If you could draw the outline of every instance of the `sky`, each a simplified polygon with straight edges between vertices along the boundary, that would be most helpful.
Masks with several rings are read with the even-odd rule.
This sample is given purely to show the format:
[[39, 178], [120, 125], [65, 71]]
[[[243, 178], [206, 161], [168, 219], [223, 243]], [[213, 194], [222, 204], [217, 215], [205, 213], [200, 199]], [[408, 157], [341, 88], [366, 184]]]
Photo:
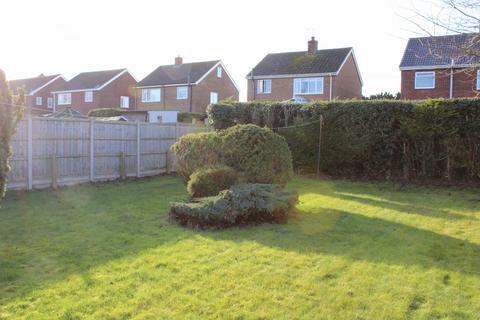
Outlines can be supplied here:
[[319, 49], [353, 47], [364, 83], [363, 94], [368, 95], [386, 91], [394, 93], [400, 91], [400, 73], [398, 68], [408, 38], [418, 36], [418, 30], [404, 19], [404, 13], [418, 3], [402, 0], [336, 0], [332, 1], [316, 0], [275, 1], [265, 0], [222, 1], [212, 0], [192, 1], [188, 0], [178, 1], [123, 0], [111, 1], [93, 0], [73, 1], [69, 0], [53, 1], [1, 0], [0, 5], [0, 68], [6, 72], [8, 79], [28, 78], [42, 74], [62, 74], [69, 79], [81, 72], [123, 68], [128, 68], [139, 81], [160, 65], [173, 64], [175, 56], [182, 56], [184, 62], [191, 62], [221, 59], [241, 90], [240, 97], [243, 101], [246, 97], [246, 74], [268, 53], [306, 50], [308, 40], [314, 35], [318, 41]]

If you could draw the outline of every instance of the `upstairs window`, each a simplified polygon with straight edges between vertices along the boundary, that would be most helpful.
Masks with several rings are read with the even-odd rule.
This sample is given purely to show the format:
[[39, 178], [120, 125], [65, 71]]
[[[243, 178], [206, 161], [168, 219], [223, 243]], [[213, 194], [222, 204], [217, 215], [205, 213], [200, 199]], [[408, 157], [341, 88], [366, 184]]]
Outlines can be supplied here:
[[142, 89], [142, 102], [160, 102], [161, 100], [161, 95], [160, 88], [156, 88], [158, 89]]
[[177, 100], [183, 100], [188, 98], [188, 87], [177, 87]]
[[324, 86], [322, 77], [318, 78], [300, 78], [294, 79], [294, 95], [297, 94], [323, 94], [324, 90], [323, 89]]
[[58, 105], [67, 105], [71, 104], [71, 93], [61, 93], [63, 94], [58, 94]]
[[218, 66], [220, 67], [217, 67], [217, 76], [218, 78], [222, 78], [222, 67]]
[[41, 106], [43, 104], [42, 97], [36, 97], [36, 105]]
[[257, 80], [257, 93], [260, 94], [267, 94], [271, 93], [272, 80], [270, 79], [265, 79], [261, 80]]
[[477, 86], [476, 84], [477, 90], [480, 90], [480, 69], [478, 70], [477, 71]]
[[47, 107], [49, 108], [53, 108], [53, 99], [52, 97], [48, 97], [47, 100]]
[[214, 92], [211, 92], [210, 95], [210, 102], [211, 104], [219, 102], [218, 101], [218, 93]]
[[431, 89], [435, 88], [435, 72], [416, 72], [415, 75], [415, 89]]
[[125, 109], [129, 108], [129, 97], [127, 96], [121, 96], [120, 99], [120, 107], [123, 108], [127, 108]]
[[87, 102], [92, 102], [93, 100], [93, 92], [91, 91], [87, 91], [85, 92], [84, 101]]

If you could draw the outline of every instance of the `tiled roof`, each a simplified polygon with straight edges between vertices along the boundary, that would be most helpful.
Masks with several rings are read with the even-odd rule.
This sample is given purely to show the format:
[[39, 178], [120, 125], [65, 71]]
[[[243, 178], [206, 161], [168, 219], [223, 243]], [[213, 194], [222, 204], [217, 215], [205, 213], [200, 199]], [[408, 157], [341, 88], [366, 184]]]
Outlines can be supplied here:
[[49, 82], [59, 76], [58, 74], [56, 75], [45, 76], [42, 74], [37, 77], [33, 78], [14, 80], [10, 80], [9, 83], [10, 89], [12, 90], [13, 94], [17, 94], [17, 89], [23, 87], [25, 91], [25, 94], [29, 94], [31, 92], [41, 87]]
[[438, 66], [443, 66], [450, 65], [453, 59], [454, 64], [475, 64], [480, 63], [480, 58], [479, 54], [480, 46], [480, 33], [472, 33], [468, 34], [462, 34], [430, 37], [414, 38], [409, 39], [405, 52], [399, 68]]
[[78, 111], [70, 107], [66, 107], [65, 109], [46, 115], [45, 117], [52, 118], [83, 118], [81, 119], [89, 118]]
[[82, 90], [89, 89], [97, 89], [122, 72], [127, 69], [114, 69], [116, 70], [111, 70], [88, 72], [80, 73], [69, 81], [64, 85], [57, 90], [58, 91]]
[[138, 86], [146, 86], [169, 85], [192, 83], [195, 83], [221, 60], [215, 60], [211, 61], [189, 63], [185, 63], [177, 65], [168, 65], [160, 66], [138, 83]]
[[[334, 73], [338, 71], [352, 49], [350, 46], [346, 48], [326, 49], [320, 50], [319, 49], [315, 55], [307, 55], [307, 51], [268, 54], [263, 60], [258, 63], [253, 70], [253, 76], [259, 76], [282, 75], [321, 73]], [[252, 71], [246, 76], [251, 78]]]

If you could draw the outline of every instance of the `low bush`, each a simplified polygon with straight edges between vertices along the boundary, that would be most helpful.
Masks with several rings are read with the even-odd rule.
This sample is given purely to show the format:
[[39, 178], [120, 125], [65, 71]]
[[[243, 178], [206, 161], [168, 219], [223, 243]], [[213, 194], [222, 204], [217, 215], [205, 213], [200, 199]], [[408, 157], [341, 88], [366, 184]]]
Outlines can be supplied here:
[[189, 178], [196, 170], [214, 165], [219, 164], [220, 158], [219, 150], [221, 144], [221, 140], [219, 136], [216, 132], [206, 132], [200, 133], [190, 134], [183, 136], [173, 145], [171, 149], [176, 155], [176, 169], [178, 174], [182, 177], [185, 182], [188, 182]]
[[293, 174], [291, 154], [285, 139], [267, 128], [263, 128], [253, 125], [238, 125], [222, 131], [185, 135], [171, 147], [177, 158], [177, 172], [187, 181], [192, 173], [198, 169], [220, 165], [226, 165], [235, 169], [245, 182], [260, 183], [273, 183], [284, 185], [292, 178]]
[[216, 167], [199, 169], [192, 174], [188, 182], [187, 189], [192, 197], [204, 197], [217, 195], [221, 191], [229, 188], [237, 182], [238, 178], [238, 174], [233, 168], [226, 166], [218, 166]]
[[197, 202], [189, 203], [172, 203], [170, 208], [169, 217], [172, 221], [184, 226], [203, 229], [206, 228], [219, 229], [234, 226], [239, 226], [262, 223], [278, 223], [285, 222], [289, 213], [298, 201], [298, 197], [297, 193], [284, 191], [280, 186], [267, 184], [249, 184], [247, 183], [234, 186], [227, 190], [221, 191], [218, 196], [203, 198]]
[[121, 109], [115, 108], [97, 108], [89, 111], [87, 115], [90, 117], [115, 117], [120, 116], [125, 113], [125, 111]]

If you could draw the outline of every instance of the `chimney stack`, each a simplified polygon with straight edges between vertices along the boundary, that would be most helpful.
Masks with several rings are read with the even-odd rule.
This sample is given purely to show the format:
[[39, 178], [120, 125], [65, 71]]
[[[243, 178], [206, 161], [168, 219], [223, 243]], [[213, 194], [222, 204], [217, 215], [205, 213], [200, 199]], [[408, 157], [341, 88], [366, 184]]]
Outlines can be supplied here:
[[179, 65], [183, 64], [183, 60], [181, 56], [177, 56], [176, 58], [175, 56], [175, 65]]
[[310, 41], [308, 41], [308, 49], [307, 54], [310, 55], [315, 55], [317, 51], [318, 47], [318, 41], [315, 40], [315, 37], [312, 36]]

